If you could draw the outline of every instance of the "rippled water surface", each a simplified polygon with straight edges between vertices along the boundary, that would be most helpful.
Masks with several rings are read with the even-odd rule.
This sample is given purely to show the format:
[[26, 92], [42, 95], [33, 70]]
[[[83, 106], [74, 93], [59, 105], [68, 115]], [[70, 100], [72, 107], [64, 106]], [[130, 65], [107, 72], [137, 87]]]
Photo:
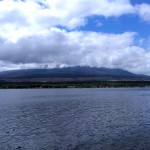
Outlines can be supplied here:
[[0, 150], [150, 150], [150, 89], [146, 88], [128, 89], [96, 89], [41, 89], [9, 90], [0, 90]]

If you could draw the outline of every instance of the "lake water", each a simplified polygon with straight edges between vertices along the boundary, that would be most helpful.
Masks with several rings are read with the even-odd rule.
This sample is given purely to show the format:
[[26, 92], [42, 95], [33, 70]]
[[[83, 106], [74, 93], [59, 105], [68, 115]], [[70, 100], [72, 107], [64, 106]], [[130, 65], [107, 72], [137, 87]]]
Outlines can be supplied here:
[[98, 89], [94, 88], [92, 89], [40, 89], [8, 90], [0, 90], [0, 150], [150, 150], [150, 88], [116, 89]]

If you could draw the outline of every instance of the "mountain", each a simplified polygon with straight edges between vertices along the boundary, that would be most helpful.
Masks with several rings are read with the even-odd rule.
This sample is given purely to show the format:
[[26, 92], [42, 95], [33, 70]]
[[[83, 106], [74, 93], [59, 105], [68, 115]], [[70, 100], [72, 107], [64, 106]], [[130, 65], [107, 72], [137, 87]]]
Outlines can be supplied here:
[[84, 67], [77, 66], [75, 67], [66, 67], [62, 68], [44, 69], [32, 69], [20, 70], [8, 71], [0, 72], [0, 79], [3, 80], [9, 80], [16, 81], [20, 80], [31, 81], [62, 81], [89, 80], [145, 80], [150, 79], [150, 77], [149, 76], [141, 75], [134, 74], [125, 70], [119, 69], [101, 68], [94, 67], [90, 67], [82, 66]]

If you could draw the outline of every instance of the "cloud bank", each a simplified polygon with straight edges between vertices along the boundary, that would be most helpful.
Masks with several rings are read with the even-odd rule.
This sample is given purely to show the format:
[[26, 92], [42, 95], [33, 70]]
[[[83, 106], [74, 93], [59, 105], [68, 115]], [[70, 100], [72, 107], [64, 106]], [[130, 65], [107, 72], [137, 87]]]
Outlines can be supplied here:
[[[84, 26], [87, 22], [87, 17], [95, 15], [107, 18], [112, 17], [118, 17], [129, 14], [134, 15], [138, 15], [143, 21], [150, 22], [150, 5], [146, 4], [142, 4], [133, 6], [129, 0], [94, 0], [94, 2], [90, 0], [42, 0], [1, 0], [0, 5], [0, 70], [16, 69], [29, 68], [54, 67], [58, 65], [63, 66], [73, 66], [75, 65], [105, 67], [126, 69], [135, 73], [150, 74], [150, 52], [148, 48], [144, 48], [138, 44], [137, 33], [131, 32], [127, 32], [120, 34], [110, 34], [99, 32], [85, 31], [77, 30], [79, 27]], [[63, 27], [64, 29], [57, 27], [59, 26]]]

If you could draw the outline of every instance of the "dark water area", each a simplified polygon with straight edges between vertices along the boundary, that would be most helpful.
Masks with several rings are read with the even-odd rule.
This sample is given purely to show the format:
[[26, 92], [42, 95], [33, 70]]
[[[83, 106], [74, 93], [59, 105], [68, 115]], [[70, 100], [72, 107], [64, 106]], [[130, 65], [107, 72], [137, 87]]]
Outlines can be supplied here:
[[150, 150], [150, 88], [116, 89], [96, 89], [35, 89], [13, 90], [0, 90], [0, 150]]

